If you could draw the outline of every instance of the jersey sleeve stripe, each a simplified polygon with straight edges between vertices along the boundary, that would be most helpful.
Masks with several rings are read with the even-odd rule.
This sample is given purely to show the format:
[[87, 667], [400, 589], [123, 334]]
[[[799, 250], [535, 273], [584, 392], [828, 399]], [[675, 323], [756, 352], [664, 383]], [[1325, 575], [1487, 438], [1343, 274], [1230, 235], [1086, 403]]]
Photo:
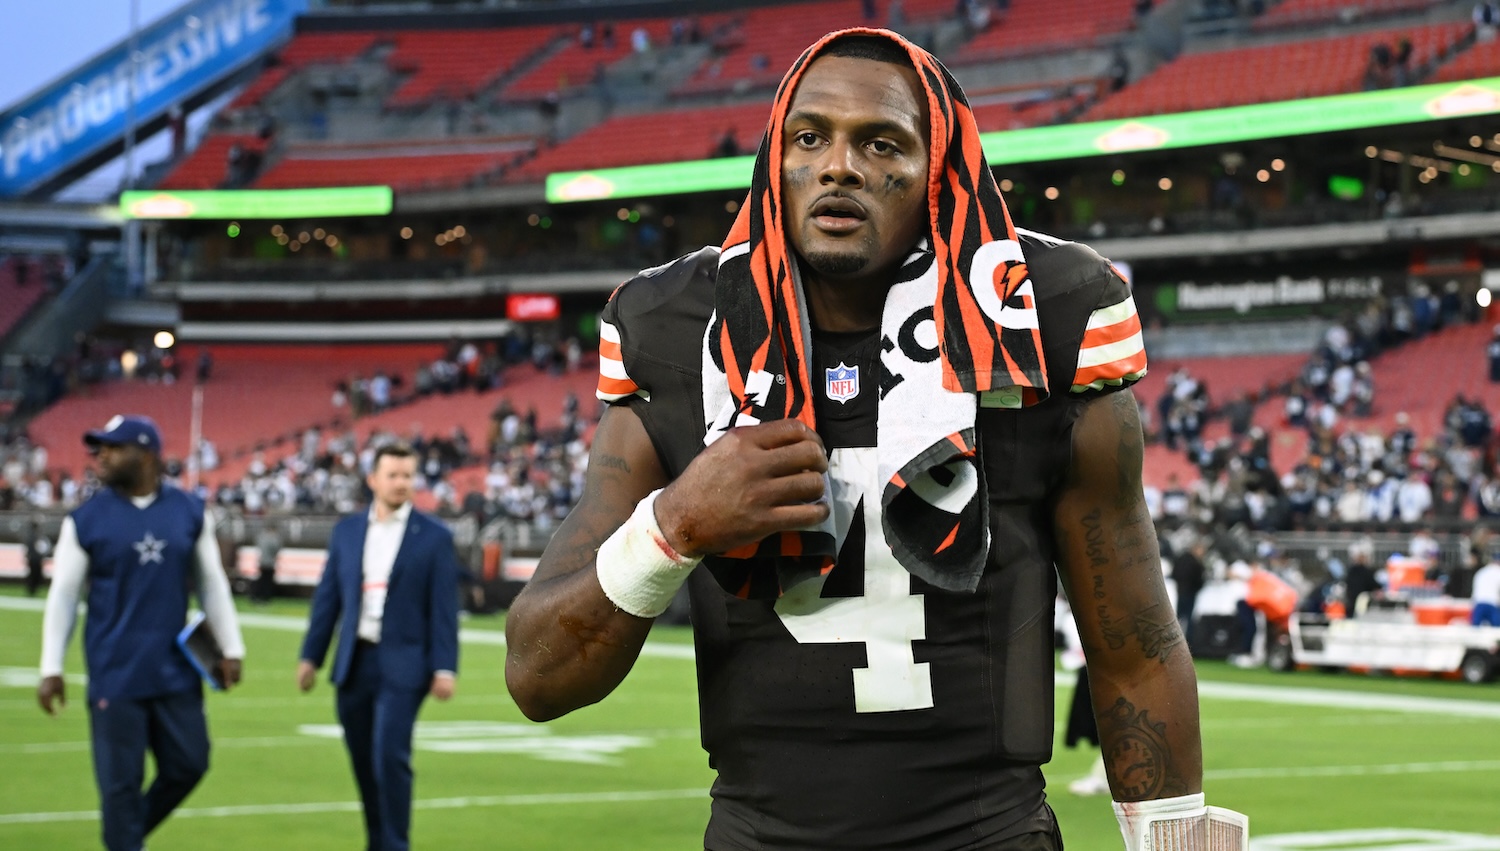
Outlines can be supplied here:
[[1090, 317], [1079, 351], [1077, 367], [1071, 390], [1077, 393], [1134, 383], [1146, 374], [1147, 361], [1140, 321], [1134, 300], [1128, 293], [1114, 294], [1121, 301], [1095, 309]]
[[1087, 327], [1090, 331], [1122, 322], [1137, 315], [1136, 307], [1132, 297], [1127, 296], [1124, 300], [1116, 304], [1096, 309], [1091, 315]]
[[1136, 382], [1147, 373], [1147, 359], [1144, 348], [1131, 357], [1094, 367], [1079, 369], [1075, 376], [1072, 388], [1073, 393], [1101, 389], [1107, 385], [1118, 386]]
[[1143, 334], [1138, 330], [1121, 341], [1080, 349], [1078, 364], [1079, 370], [1105, 365], [1112, 362], [1125, 360], [1144, 352]]
[[601, 375], [596, 395], [601, 401], [610, 402], [618, 401], [641, 392], [639, 387], [632, 381], [611, 378]]
[[626, 371], [623, 362], [619, 360], [606, 357], [601, 352], [600, 365], [600, 373], [602, 377], [607, 378], [625, 381], [632, 381]]
[[623, 359], [622, 349], [619, 343], [610, 341], [606, 339], [600, 339], [600, 356], [618, 361]]
[[601, 401], [615, 402], [636, 394], [642, 394], [641, 389], [629, 376], [625, 368], [618, 329], [612, 324], [606, 321], [600, 321], [600, 374], [596, 395]]
[[1141, 328], [1139, 317], [1135, 315], [1130, 315], [1124, 320], [1110, 325], [1106, 325], [1086, 331], [1082, 343], [1082, 348], [1088, 349], [1119, 342], [1128, 339], [1132, 336], [1140, 334]]

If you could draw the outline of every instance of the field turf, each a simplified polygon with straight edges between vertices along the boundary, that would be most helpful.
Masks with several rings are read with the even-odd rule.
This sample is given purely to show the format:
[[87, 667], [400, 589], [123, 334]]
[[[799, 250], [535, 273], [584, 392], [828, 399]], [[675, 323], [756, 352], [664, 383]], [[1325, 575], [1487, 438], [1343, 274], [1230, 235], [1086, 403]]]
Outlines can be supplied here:
[[[1208, 801], [1250, 813], [1258, 848], [1500, 850], [1500, 684], [1476, 686], [1456, 682], [1307, 672], [1242, 671], [1214, 662], [1199, 663]], [[418, 734], [414, 847], [454, 849], [700, 849], [712, 774], [698, 743], [690, 637], [685, 628], [658, 628], [640, 662], [621, 688], [603, 703], [543, 726], [527, 722], [509, 700], [503, 684], [502, 618], [467, 618], [458, 695], [451, 703], [426, 702]], [[291, 601], [245, 610], [246, 681], [239, 690], [206, 698], [214, 747], [211, 772], [181, 810], [149, 839], [150, 850], [351, 849], [364, 847], [357, 798], [334, 718], [332, 688], [323, 680], [309, 696], [296, 692], [293, 674], [306, 603]], [[47, 718], [34, 703], [41, 605], [0, 589], [0, 849], [85, 849], [99, 846], [78, 635], [68, 660], [70, 702], [59, 718]], [[1067, 793], [1066, 782], [1086, 772], [1093, 755], [1059, 746], [1048, 769], [1050, 801], [1060, 817], [1070, 851], [1120, 848], [1119, 834], [1106, 797], [1078, 798]], [[1334, 837], [1275, 840], [1274, 835], [1356, 830], [1334, 845]], [[1058, 706], [1065, 711], [1072, 677], [1059, 676]]]

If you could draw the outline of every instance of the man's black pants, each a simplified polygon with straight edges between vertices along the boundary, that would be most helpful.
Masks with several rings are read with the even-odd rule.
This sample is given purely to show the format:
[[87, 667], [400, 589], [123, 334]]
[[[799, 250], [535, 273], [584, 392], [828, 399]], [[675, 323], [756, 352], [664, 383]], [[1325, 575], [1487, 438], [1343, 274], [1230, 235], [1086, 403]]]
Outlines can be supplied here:
[[[103, 843], [109, 851], [139, 851], [146, 836], [182, 802], [207, 772], [210, 746], [201, 692], [190, 692], [145, 699], [99, 699], [90, 702], [91, 737], [96, 781], [100, 793]], [[150, 787], [142, 793], [146, 749], [151, 749], [158, 771]]]

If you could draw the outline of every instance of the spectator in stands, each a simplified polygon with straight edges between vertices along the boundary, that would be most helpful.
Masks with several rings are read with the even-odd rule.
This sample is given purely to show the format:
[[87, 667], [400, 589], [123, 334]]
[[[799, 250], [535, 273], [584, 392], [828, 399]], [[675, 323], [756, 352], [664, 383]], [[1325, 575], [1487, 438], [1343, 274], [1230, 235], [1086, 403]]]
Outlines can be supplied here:
[[1476, 42], [1485, 43], [1495, 40], [1497, 30], [1500, 26], [1500, 6], [1491, 0], [1485, 0], [1476, 4], [1472, 13], [1472, 19], [1475, 25]]
[[712, 157], [734, 157], [740, 155], [739, 145], [735, 128], [731, 126], [726, 129], [713, 150]]
[[1492, 337], [1487, 346], [1487, 353], [1489, 369], [1489, 380], [1493, 383], [1500, 383], [1500, 324], [1496, 324], [1492, 330]]
[[988, 0], [960, 0], [957, 11], [960, 19], [969, 35], [973, 36], [986, 30], [991, 22], [992, 9]]
[[1309, 394], [1302, 379], [1298, 378], [1294, 380], [1283, 402], [1284, 422], [1289, 426], [1301, 428], [1308, 425]]
[[878, 12], [876, 0], [862, 0], [861, 5], [863, 19], [867, 22], [874, 22], [878, 16]]
[[[1114, 49], [1110, 64], [1107, 72], [1109, 92], [1118, 92], [1128, 83], [1130, 75], [1130, 66], [1129, 61], [1122, 47], [1117, 45]], [[1237, 186], [1231, 182], [1230, 186], [1235, 186], [1237, 192]]]
[[647, 30], [642, 26], [637, 26], [632, 30], [631, 37], [631, 47], [633, 52], [637, 54], [644, 54], [649, 52], [652, 46], [650, 36]]

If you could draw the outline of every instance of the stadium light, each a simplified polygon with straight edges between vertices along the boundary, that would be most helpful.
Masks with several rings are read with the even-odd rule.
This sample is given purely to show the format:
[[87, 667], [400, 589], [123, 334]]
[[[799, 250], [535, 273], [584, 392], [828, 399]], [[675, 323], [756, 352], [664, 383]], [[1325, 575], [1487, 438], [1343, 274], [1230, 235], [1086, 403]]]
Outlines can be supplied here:
[[153, 338], [153, 343], [157, 349], [164, 350], [170, 349], [175, 343], [175, 336], [169, 331], [163, 330], [156, 333]]
[[393, 194], [389, 186], [364, 186], [302, 189], [258, 190], [149, 191], [127, 191], [120, 195], [120, 211], [126, 219], [164, 220], [169, 219], [304, 219], [324, 217], [383, 216], [392, 212]]
[[1483, 309], [1489, 307], [1492, 302], [1492, 294], [1489, 289], [1481, 287], [1475, 294], [1477, 306]]
[[[1066, 160], [1115, 153], [1186, 148], [1274, 138], [1293, 137], [1500, 113], [1500, 76], [1474, 80], [1136, 118], [1127, 120], [1056, 125], [981, 134], [984, 153], [991, 166]], [[545, 195], [550, 203], [685, 194], [749, 188], [754, 156], [738, 157], [548, 174]]]

